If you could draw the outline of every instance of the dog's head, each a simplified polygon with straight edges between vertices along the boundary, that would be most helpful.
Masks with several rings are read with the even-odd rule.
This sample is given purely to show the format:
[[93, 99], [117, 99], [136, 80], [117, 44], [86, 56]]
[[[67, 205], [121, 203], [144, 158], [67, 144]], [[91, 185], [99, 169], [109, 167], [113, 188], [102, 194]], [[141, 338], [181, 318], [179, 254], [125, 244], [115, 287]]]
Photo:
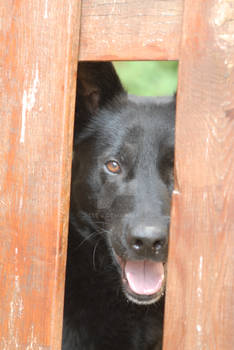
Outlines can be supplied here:
[[75, 127], [75, 140], [73, 164], [72, 197], [72, 212], [78, 219], [93, 227], [104, 237], [121, 277], [124, 292], [130, 300], [139, 304], [150, 304], [159, 299], [163, 292], [165, 282], [171, 193], [173, 186], [174, 130], [175, 97], [159, 98], [147, 98], [128, 96], [122, 87], [111, 63], [80, 63], [79, 68], [77, 111], [79, 125]]

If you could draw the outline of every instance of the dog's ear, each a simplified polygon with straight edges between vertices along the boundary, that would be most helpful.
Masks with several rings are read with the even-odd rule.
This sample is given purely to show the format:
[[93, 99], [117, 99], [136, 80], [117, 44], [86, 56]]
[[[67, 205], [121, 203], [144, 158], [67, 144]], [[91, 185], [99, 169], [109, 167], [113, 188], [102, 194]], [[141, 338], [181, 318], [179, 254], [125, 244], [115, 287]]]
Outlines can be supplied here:
[[125, 92], [112, 64], [109, 62], [80, 62], [78, 66], [77, 94], [76, 107], [76, 118], [78, 115], [78, 121], [82, 124], [88, 120], [90, 116], [94, 115], [96, 111], [104, 106], [108, 103], [115, 97]]

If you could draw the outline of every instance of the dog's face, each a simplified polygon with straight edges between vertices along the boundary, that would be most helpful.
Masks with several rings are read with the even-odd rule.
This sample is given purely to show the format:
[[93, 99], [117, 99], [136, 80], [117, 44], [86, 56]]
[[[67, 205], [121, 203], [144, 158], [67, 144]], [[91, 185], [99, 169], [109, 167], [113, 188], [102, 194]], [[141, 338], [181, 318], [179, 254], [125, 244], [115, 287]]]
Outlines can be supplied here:
[[[129, 97], [124, 93], [117, 77], [112, 71], [112, 79], [106, 84], [110, 97], [106, 102], [101, 103], [100, 90], [105, 96], [105, 91], [95, 84], [95, 78], [90, 89], [91, 93], [83, 94], [86, 82], [80, 82], [82, 91], [80, 97], [82, 114], [81, 119], [84, 126], [76, 137], [73, 165], [72, 196], [72, 209], [76, 216], [86, 220], [86, 224], [96, 228], [100, 235], [104, 237], [119, 272], [123, 289], [128, 298], [138, 304], [150, 304], [159, 299], [164, 290], [166, 267], [171, 193], [173, 186], [174, 132], [174, 119], [175, 107], [174, 98], [159, 98], [161, 99]], [[113, 68], [107, 63], [102, 63], [107, 70]], [[117, 85], [118, 89], [110, 94], [112, 87]], [[83, 65], [82, 69], [87, 70], [89, 66]], [[85, 122], [85, 116], [92, 119]], [[89, 64], [92, 69], [97, 64]], [[105, 75], [98, 78], [105, 80]]]

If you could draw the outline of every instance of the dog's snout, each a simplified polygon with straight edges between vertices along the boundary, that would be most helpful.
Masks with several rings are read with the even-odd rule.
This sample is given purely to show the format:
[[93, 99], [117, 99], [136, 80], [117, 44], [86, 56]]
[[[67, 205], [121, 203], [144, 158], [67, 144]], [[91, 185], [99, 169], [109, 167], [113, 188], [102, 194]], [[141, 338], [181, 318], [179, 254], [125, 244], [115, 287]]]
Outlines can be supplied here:
[[129, 247], [133, 252], [139, 256], [150, 258], [154, 257], [161, 253], [164, 249], [166, 244], [167, 238], [167, 230], [165, 227], [155, 226], [139, 226], [129, 232], [128, 231], [127, 242]]

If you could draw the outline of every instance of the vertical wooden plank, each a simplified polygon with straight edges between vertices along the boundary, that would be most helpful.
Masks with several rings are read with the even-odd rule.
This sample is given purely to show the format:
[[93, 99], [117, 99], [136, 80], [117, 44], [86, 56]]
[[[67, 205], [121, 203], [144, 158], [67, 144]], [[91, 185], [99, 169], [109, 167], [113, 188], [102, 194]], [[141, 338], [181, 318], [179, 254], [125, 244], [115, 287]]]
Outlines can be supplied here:
[[168, 288], [167, 293], [164, 342], [164, 350], [232, 350], [234, 341], [234, 175], [234, 0], [185, 0], [184, 21], [180, 59], [176, 136], [176, 182], [173, 200], [169, 260]]
[[1, 19], [0, 26], [1, 49], [0, 84], [1, 98], [0, 107], [0, 279], [0, 350], [52, 350], [60, 349], [64, 285], [64, 271], [66, 252], [66, 238], [68, 215], [73, 122], [78, 43], [80, 0], [41, 0], [21, 1], [3, 0], [0, 6]]

